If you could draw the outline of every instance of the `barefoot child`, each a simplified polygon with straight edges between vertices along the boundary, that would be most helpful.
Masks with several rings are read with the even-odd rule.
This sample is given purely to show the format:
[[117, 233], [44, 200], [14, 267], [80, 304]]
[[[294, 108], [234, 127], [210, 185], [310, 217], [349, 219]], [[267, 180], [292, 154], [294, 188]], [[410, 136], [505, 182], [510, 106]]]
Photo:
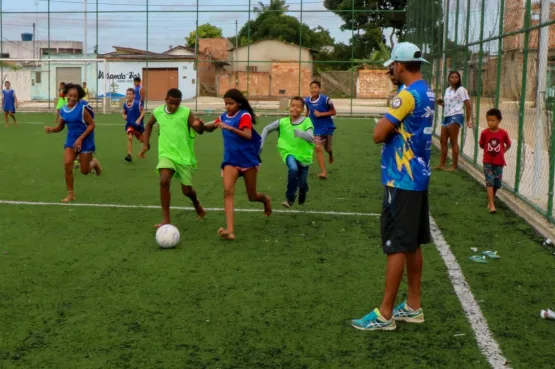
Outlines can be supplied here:
[[15, 115], [16, 109], [18, 104], [17, 99], [15, 92], [11, 87], [10, 81], [5, 81], [5, 88], [2, 92], [3, 102], [3, 107], [5, 122], [6, 129], [9, 125], [9, 116], [13, 119], [15, 125], [17, 126], [17, 123]]
[[492, 214], [496, 212], [494, 199], [497, 192], [502, 187], [502, 180], [503, 168], [506, 164], [504, 153], [511, 148], [511, 141], [507, 132], [499, 127], [502, 119], [501, 111], [497, 109], [490, 109], [486, 114], [488, 126], [481, 134], [479, 144], [484, 151], [483, 160], [484, 174], [485, 172], [488, 201], [488, 209]]
[[125, 128], [128, 139], [128, 154], [125, 158], [125, 161], [132, 162], [132, 152], [133, 136], [141, 143], [144, 141], [143, 135], [144, 131], [144, 120], [145, 111], [139, 101], [134, 100], [134, 89], [130, 88], [126, 92], [127, 101], [123, 105], [123, 118], [126, 122]]
[[259, 157], [261, 138], [253, 127], [256, 122], [256, 118], [250, 104], [240, 91], [236, 89], [230, 89], [224, 96], [226, 111], [214, 122], [204, 125], [206, 131], [213, 131], [218, 127], [222, 129], [224, 141], [224, 159], [221, 165], [224, 188], [224, 204], [227, 227], [217, 230], [220, 237], [230, 240], [235, 239], [234, 224], [234, 190], [237, 179], [242, 176], [244, 178], [249, 201], [264, 203], [264, 212], [267, 217], [272, 213], [271, 201], [270, 197], [262, 193], [257, 192], [256, 186], [257, 174], [261, 162]]
[[302, 97], [297, 96], [292, 98], [290, 104], [290, 116], [276, 121], [265, 127], [262, 133], [262, 137], [261, 150], [269, 133], [277, 130], [279, 134], [278, 143], [278, 149], [282, 158], [288, 169], [288, 181], [286, 195], [286, 201], [281, 204], [288, 209], [294, 204], [297, 194], [298, 189], [299, 195], [298, 203], [301, 205], [305, 203], [308, 190], [307, 178], [309, 167], [312, 163], [314, 148], [314, 139], [313, 132], [314, 128], [310, 118], [302, 116], [305, 107], [305, 103]]
[[321, 172], [317, 175], [321, 179], [327, 179], [327, 172], [324, 157], [324, 149], [329, 155], [329, 164], [334, 164], [334, 158], [332, 148], [332, 142], [334, 130], [336, 129], [332, 117], [336, 115], [335, 107], [329, 97], [320, 93], [321, 89], [321, 85], [319, 81], [313, 81], [310, 86], [311, 97], [307, 97], [305, 100], [307, 107], [307, 116], [309, 116], [314, 126], [314, 131], [316, 146], [316, 151], [317, 159]]
[[[158, 161], [157, 170], [160, 176], [160, 194], [163, 217], [161, 224], [155, 225], [156, 229], [165, 224], [171, 224], [170, 211], [170, 185], [172, 177], [180, 180], [183, 194], [192, 201], [197, 215], [202, 219], [205, 215], [205, 211], [198, 199], [196, 192], [192, 186], [192, 176], [197, 164], [194, 149], [196, 133], [203, 134], [203, 123], [196, 118], [187, 107], [181, 106], [182, 94], [180, 90], [173, 88], [168, 91], [165, 100], [166, 104], [155, 109], [152, 116], [145, 129], [143, 148], [138, 157], [144, 158], [150, 146], [149, 142], [154, 124], [159, 122]], [[137, 100], [136, 105], [141, 103]]]
[[64, 156], [65, 178], [68, 191], [68, 196], [61, 201], [68, 202], [75, 200], [74, 187], [73, 166], [75, 158], [79, 155], [81, 173], [85, 175], [90, 173], [94, 170], [97, 176], [101, 175], [102, 169], [97, 159], [93, 158], [93, 154], [95, 150], [94, 131], [95, 127], [94, 114], [92, 110], [82, 99], [85, 93], [80, 85], [68, 84], [65, 88], [64, 93], [68, 100], [67, 105], [63, 106], [60, 111], [60, 119], [57, 127], [45, 127], [46, 133], [56, 133], [62, 131], [67, 124], [68, 130], [66, 141], [64, 147]]

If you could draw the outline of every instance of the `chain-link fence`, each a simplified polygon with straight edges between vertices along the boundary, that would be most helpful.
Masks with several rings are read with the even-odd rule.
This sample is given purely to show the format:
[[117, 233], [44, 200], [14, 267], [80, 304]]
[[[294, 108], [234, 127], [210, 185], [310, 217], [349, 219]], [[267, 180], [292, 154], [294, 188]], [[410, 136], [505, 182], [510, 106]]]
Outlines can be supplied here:
[[[474, 165], [481, 168], [483, 153], [478, 144], [480, 132], [487, 127], [486, 111], [494, 107], [499, 108], [503, 116], [502, 127], [508, 132], [514, 146], [506, 154], [507, 166], [504, 172], [504, 184], [516, 195], [553, 221], [553, 184], [555, 157], [552, 141], [555, 137], [552, 133], [555, 93], [555, 0], [409, 0], [407, 10], [407, 39], [420, 46], [431, 63], [426, 72], [426, 77], [436, 89], [436, 94], [442, 95], [449, 85], [447, 79], [448, 73], [453, 70], [461, 72], [463, 85], [468, 90], [472, 100], [474, 129], [462, 128], [461, 135], [461, 153]], [[438, 109], [435, 120], [435, 132], [439, 135], [443, 110]]]
[[221, 111], [223, 94], [230, 88], [239, 88], [261, 113], [282, 112], [288, 98], [297, 95], [310, 96], [310, 82], [315, 79], [322, 82], [323, 92], [331, 96], [340, 115], [378, 115], [384, 113], [392, 88], [381, 66], [384, 56], [379, 53], [384, 43], [383, 29], [389, 41], [404, 36], [405, 11], [403, 3], [383, 6], [384, 1], [344, 0], [206, 0], [191, 1], [135, 0], [0, 0], [0, 59], [1, 81], [10, 80], [20, 100], [20, 110], [37, 111], [55, 109], [60, 82], [87, 83], [91, 105], [106, 111], [117, 111], [128, 88], [132, 88], [134, 78], [139, 76], [146, 93], [147, 109], [163, 102], [167, 88], [176, 87], [182, 91], [185, 101], [197, 112]]

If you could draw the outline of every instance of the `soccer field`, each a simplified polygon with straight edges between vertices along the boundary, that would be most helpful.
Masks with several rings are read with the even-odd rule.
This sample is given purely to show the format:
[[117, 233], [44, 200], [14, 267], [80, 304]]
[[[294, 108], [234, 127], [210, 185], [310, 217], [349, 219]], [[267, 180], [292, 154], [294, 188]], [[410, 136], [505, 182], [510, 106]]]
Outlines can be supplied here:
[[[489, 368], [491, 362], [508, 361], [507, 368], [552, 368], [555, 361], [555, 323], [540, 319], [539, 310], [555, 306], [554, 284], [555, 262], [552, 252], [540, 246], [541, 238], [522, 220], [501, 204], [497, 215], [487, 213], [484, 189], [465, 173], [434, 172], [430, 190], [430, 211], [441, 231], [435, 233], [437, 245], [424, 246], [423, 303], [427, 322], [421, 325], [399, 324], [395, 332], [363, 332], [353, 329], [349, 323], [379, 305], [383, 293], [385, 258], [380, 248], [379, 221], [383, 191], [380, 181], [380, 147], [371, 141], [372, 119], [336, 119], [338, 128], [334, 142], [336, 157], [327, 181], [316, 180], [317, 164], [310, 171], [308, 202], [289, 211], [279, 208], [284, 196], [287, 171], [276, 150], [277, 135], [270, 136], [262, 154], [263, 163], [258, 178], [259, 190], [271, 195], [276, 212], [266, 220], [261, 204], [248, 202], [242, 179], [238, 182], [235, 200], [237, 241], [229, 242], [219, 239], [217, 229], [225, 224], [220, 169], [223, 147], [221, 132], [201, 135], [196, 141], [198, 164], [193, 183], [204, 206], [211, 209], [203, 222], [189, 209], [173, 209], [173, 223], [180, 229], [182, 240], [175, 250], [162, 250], [155, 244], [153, 225], [160, 221], [156, 135], [146, 159], [125, 163], [126, 137], [120, 115], [98, 115], [96, 133], [97, 157], [105, 169], [101, 177], [75, 175], [76, 204], [58, 206], [66, 191], [63, 175], [63, 145], [66, 132], [46, 136], [43, 127], [53, 121], [53, 114], [20, 114], [20, 126], [0, 130], [0, 252], [0, 368], [230, 368]], [[471, 248], [497, 250], [502, 259], [483, 264], [470, 262]], [[175, 180], [172, 187], [172, 206], [191, 207]], [[478, 337], [462, 307], [471, 305], [476, 301], [485, 319], [472, 315]], [[471, 291], [475, 299], [460, 301], [453, 286]], [[449, 272], [462, 272], [466, 280], [450, 278]], [[450, 251], [456, 259], [444, 259], [439, 249]], [[406, 283], [401, 284], [399, 303], [406, 294]], [[259, 132], [272, 118], [260, 118]], [[498, 342], [499, 353], [489, 344]]]

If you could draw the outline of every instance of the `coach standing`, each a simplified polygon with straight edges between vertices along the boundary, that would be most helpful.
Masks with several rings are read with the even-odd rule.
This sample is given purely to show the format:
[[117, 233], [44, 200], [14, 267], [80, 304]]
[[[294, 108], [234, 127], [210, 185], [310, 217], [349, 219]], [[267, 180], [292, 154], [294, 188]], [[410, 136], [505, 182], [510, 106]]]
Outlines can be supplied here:
[[[431, 243], [428, 203], [428, 186], [431, 172], [430, 164], [435, 96], [422, 77], [421, 68], [422, 63], [427, 63], [416, 45], [404, 42], [397, 45], [392, 52], [391, 59], [383, 65], [392, 68], [394, 77], [407, 87], [394, 97], [391, 108], [385, 116], [379, 120], [374, 131], [374, 143], [384, 144], [381, 158], [382, 182], [385, 187], [384, 199], [381, 216], [381, 232], [382, 246], [387, 258], [387, 264], [385, 290], [381, 306], [360, 319], [352, 320], [352, 326], [361, 330], [396, 330], [396, 321], [423, 323], [424, 319], [420, 295], [423, 259], [421, 245]], [[408, 299], [394, 308], [395, 299], [406, 267], [408, 276]]]

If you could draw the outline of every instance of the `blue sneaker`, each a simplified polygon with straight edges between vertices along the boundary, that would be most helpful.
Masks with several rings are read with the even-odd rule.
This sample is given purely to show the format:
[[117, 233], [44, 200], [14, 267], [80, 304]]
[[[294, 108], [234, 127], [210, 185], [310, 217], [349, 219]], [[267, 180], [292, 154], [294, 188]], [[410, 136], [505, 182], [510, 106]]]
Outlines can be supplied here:
[[380, 330], [390, 331], [396, 329], [396, 324], [394, 319], [386, 320], [381, 314], [378, 308], [375, 308], [374, 310], [362, 318], [352, 320], [352, 326], [357, 329], [362, 330], [369, 330], [367, 331]]
[[424, 323], [425, 319], [424, 318], [424, 314], [422, 308], [418, 309], [419, 310], [414, 310], [407, 305], [406, 301], [397, 306], [393, 311], [393, 319], [397, 321], [402, 321], [412, 323]]

